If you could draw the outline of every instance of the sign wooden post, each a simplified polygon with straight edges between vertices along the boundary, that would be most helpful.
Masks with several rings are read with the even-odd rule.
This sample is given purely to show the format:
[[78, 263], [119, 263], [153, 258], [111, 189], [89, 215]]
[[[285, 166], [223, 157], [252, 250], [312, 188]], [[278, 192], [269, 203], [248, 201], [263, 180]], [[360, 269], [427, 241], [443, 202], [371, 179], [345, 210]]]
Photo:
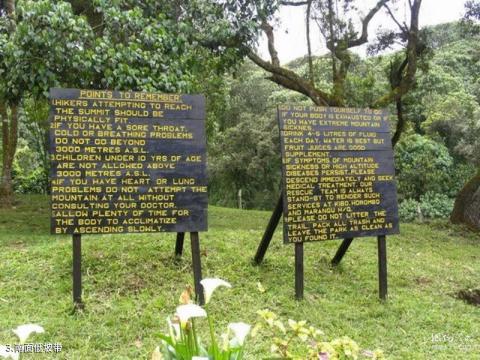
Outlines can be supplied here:
[[261, 241], [257, 250], [256, 254], [254, 258], [254, 264], [260, 264], [263, 260], [265, 255], [274, 233], [282, 215], [283, 209], [283, 201], [281, 195], [274, 210]]
[[394, 176], [393, 155], [386, 112], [382, 110], [304, 106], [278, 106], [282, 159], [282, 194], [276, 206], [253, 261], [258, 265], [263, 260], [276, 227], [283, 212], [284, 218], [284, 243], [295, 243], [295, 292], [297, 300], [303, 297], [303, 242], [322, 241], [341, 238], [342, 242], [331, 262], [334, 267], [339, 264], [355, 237], [378, 236], [379, 295], [382, 300], [387, 298], [386, 235], [399, 233], [398, 211]]
[[53, 234], [72, 234], [73, 248], [73, 300], [77, 308], [82, 306], [81, 251], [82, 234], [93, 234], [177, 232], [175, 251], [176, 258], [182, 255], [185, 232], [190, 232], [195, 288], [198, 300], [202, 303], [200, 246], [198, 232], [207, 230], [207, 192], [205, 118], [205, 101], [204, 96], [99, 90], [51, 89], [50, 131], [51, 183], [51, 230]]
[[353, 240], [353, 238], [346, 238], [348, 239], [344, 239], [337, 251], [334, 257], [331, 262], [331, 263], [333, 266], [337, 266], [341, 261], [346, 252], [351, 244]]
[[303, 299], [304, 293], [304, 252], [303, 243], [295, 243], [295, 294], [297, 300]]
[[[196, 300], [200, 305], [204, 305], [204, 296], [201, 285], [200, 281], [202, 280], [201, 263], [201, 257], [199, 243], [199, 237], [198, 232], [191, 232], [190, 235], [191, 242], [192, 260], [192, 265], [194, 277], [194, 284], [196, 295]], [[176, 239], [175, 254], [177, 260], [180, 260], [183, 252], [183, 248], [185, 233], [179, 232]]]
[[176, 258], [180, 258], [182, 256], [185, 234], [184, 232], [178, 232], [177, 235], [176, 239], [175, 252], [175, 256]]
[[201, 267], [201, 262], [199, 241], [199, 237], [198, 232], [191, 232], [190, 234], [192, 257], [192, 261], [194, 277], [194, 283], [196, 298], [200, 305], [204, 305], [204, 294], [202, 290], [201, 282], [202, 278]]
[[82, 309], [84, 305], [82, 301], [82, 284], [81, 261], [81, 234], [72, 234], [72, 244], [73, 254], [72, 258], [73, 262], [72, 271], [72, 277], [73, 285], [72, 283], [73, 295], [73, 299], [74, 307], [78, 309]]
[[386, 236], [382, 235], [377, 237], [378, 249], [378, 258], [379, 280], [379, 295], [380, 299], [385, 300], [387, 299], [388, 290], [387, 279], [387, 264], [386, 241]]
[[[263, 260], [282, 215], [283, 211], [283, 201], [281, 195], [273, 212], [253, 260], [255, 265], [259, 265]], [[303, 243], [295, 243], [295, 296], [297, 300], [303, 299], [304, 291], [304, 282]], [[354, 238], [350, 238], [348, 239], [344, 239], [335, 256], [332, 260], [332, 265], [338, 265]]]

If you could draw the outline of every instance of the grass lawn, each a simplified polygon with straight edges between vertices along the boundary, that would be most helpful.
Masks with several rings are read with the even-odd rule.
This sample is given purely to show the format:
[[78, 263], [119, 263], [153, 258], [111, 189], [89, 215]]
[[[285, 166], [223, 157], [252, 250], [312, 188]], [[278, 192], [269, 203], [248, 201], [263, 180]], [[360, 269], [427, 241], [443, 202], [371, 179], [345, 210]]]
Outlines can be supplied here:
[[[305, 243], [305, 300], [294, 301], [294, 267], [293, 246], [282, 245], [281, 229], [276, 232], [263, 265], [255, 267], [250, 264], [271, 212], [243, 211], [211, 206], [209, 210], [209, 232], [200, 234], [203, 277], [220, 277], [232, 283], [234, 288], [216, 292], [209, 308], [222, 329], [230, 321], [256, 322], [256, 310], [268, 308], [286, 319], [305, 320], [324, 331], [328, 340], [345, 335], [352, 338], [364, 349], [382, 348], [389, 359], [480, 359], [480, 308], [465, 303], [454, 296], [457, 290], [480, 287], [480, 235], [440, 222], [429, 224], [402, 224], [400, 236], [388, 237], [389, 300], [385, 303], [378, 301], [376, 238], [360, 238], [355, 240], [338, 269], [331, 269], [329, 262], [341, 242]], [[23, 196], [13, 211], [0, 210], [0, 344], [14, 344], [16, 339], [10, 329], [24, 323], [34, 322], [42, 325], [47, 332], [31, 337], [30, 342], [59, 342], [64, 347], [59, 355], [25, 355], [22, 359], [147, 359], [158, 342], [158, 334], [166, 329], [166, 317], [174, 312], [179, 296], [185, 285], [193, 282], [188, 240], [182, 262], [174, 263], [175, 234], [105, 235], [83, 237], [83, 278], [85, 311], [72, 314], [71, 285], [71, 236], [50, 236], [48, 199], [44, 196]], [[249, 360], [269, 357], [270, 338], [260, 337], [250, 339], [247, 354]], [[256, 285], [260, 281], [266, 291], [261, 293]]]

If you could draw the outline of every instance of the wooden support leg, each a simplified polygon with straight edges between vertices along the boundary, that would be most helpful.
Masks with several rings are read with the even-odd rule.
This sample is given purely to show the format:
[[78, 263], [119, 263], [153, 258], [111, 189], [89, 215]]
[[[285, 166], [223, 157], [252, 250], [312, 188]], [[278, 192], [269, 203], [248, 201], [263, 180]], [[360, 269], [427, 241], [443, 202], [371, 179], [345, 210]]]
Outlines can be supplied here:
[[262, 262], [269, 245], [273, 236], [275, 230], [280, 220], [283, 210], [283, 204], [282, 195], [280, 197], [270, 219], [262, 239], [257, 250], [256, 254], [254, 258], [254, 263], [259, 264]]
[[82, 284], [81, 261], [81, 234], [73, 234], [72, 238], [73, 254], [72, 281], [73, 279], [73, 301], [75, 309], [83, 309], [84, 305], [82, 302]]
[[334, 257], [331, 262], [332, 267], [333, 266], [337, 266], [340, 263], [342, 259], [349, 247], [353, 240], [353, 238], [347, 238], [345, 239], [344, 239], [337, 251]]
[[304, 293], [304, 259], [303, 255], [304, 255], [303, 243], [295, 243], [295, 291], [296, 299], [299, 300], [303, 299]]
[[200, 282], [202, 280], [201, 261], [200, 254], [199, 237], [198, 232], [190, 232], [191, 245], [192, 257], [192, 262], [194, 278], [194, 284], [196, 296], [197, 300], [200, 305], [204, 305], [204, 296], [203, 289]]
[[386, 241], [386, 236], [382, 235], [383, 236], [378, 236], [377, 240], [378, 244], [378, 259], [379, 281], [379, 296], [381, 300], [386, 300], [388, 295], [387, 272], [387, 264]]
[[180, 258], [182, 256], [185, 234], [184, 232], [178, 232], [177, 235], [176, 239], [175, 252], [175, 256], [176, 258]]

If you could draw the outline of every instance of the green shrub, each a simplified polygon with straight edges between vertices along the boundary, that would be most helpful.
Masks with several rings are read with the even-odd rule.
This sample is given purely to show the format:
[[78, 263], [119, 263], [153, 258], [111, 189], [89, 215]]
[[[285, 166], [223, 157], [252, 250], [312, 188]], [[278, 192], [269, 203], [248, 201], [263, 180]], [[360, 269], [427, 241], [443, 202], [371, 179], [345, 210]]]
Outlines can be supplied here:
[[402, 221], [411, 222], [415, 220], [447, 218], [449, 217], [453, 209], [454, 199], [449, 198], [448, 195], [430, 192], [420, 196], [420, 200], [418, 201], [414, 199], [407, 199], [400, 203], [399, 208], [399, 216]]
[[28, 174], [21, 174], [16, 171], [14, 167], [14, 175], [13, 183], [15, 192], [25, 194], [31, 193], [36, 194], [43, 194], [47, 192], [48, 184], [48, 176], [43, 168], [38, 168], [34, 170]]
[[454, 199], [450, 199], [447, 195], [429, 192], [428, 192], [420, 197], [420, 210], [423, 217], [428, 219], [445, 218], [449, 217], [453, 209]]
[[46, 193], [48, 186], [48, 173], [45, 169], [38, 154], [30, 147], [25, 139], [19, 139], [19, 145], [15, 155], [12, 172], [13, 186], [15, 192], [24, 194], [29, 193]]
[[411, 222], [419, 218], [419, 203], [417, 200], [413, 199], [406, 199], [399, 204], [399, 216], [402, 221]]
[[416, 134], [405, 137], [400, 141], [395, 149], [395, 163], [397, 171], [397, 175], [399, 194], [399, 199], [414, 199], [419, 200], [421, 195], [429, 191], [436, 193], [448, 193], [450, 186], [450, 180], [454, 165], [453, 160], [445, 146], [421, 135]]
[[446, 194], [451, 198], [455, 198], [458, 193], [469, 180], [475, 175], [477, 171], [477, 167], [475, 165], [466, 163], [457, 162], [452, 170], [449, 183], [449, 192]]

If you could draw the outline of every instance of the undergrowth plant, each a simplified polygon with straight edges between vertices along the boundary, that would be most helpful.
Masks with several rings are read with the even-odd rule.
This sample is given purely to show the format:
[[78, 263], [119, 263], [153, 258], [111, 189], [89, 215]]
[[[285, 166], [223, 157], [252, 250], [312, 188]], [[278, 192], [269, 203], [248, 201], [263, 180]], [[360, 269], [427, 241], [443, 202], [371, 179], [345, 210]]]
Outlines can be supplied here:
[[18, 360], [20, 359], [21, 350], [20, 348], [25, 345], [27, 341], [31, 334], [38, 333], [44, 333], [44, 328], [37, 324], [26, 324], [18, 326], [16, 329], [12, 330], [18, 338], [20, 343], [15, 346], [9, 345], [0, 345], [0, 358]]
[[[201, 281], [205, 297], [205, 308], [194, 304], [192, 300], [193, 295], [193, 291], [191, 287], [187, 287], [180, 297], [180, 305], [176, 308], [176, 312], [172, 318], [167, 318], [168, 330], [168, 334], [160, 334], [161, 343], [155, 350], [152, 355], [152, 360], [199, 360], [204, 359], [227, 360], [242, 360], [244, 352], [244, 341], [250, 330], [250, 325], [242, 322], [230, 323], [227, 327], [226, 331], [217, 339], [215, 325], [212, 316], [205, 310], [208, 306], [214, 291], [220, 286], [231, 287], [229, 283], [221, 279], [213, 278], [209, 278]], [[210, 337], [210, 345], [205, 345], [198, 334], [196, 318], [207, 318]]]
[[265, 309], [257, 312], [259, 319], [252, 332], [252, 336], [258, 336], [259, 332], [263, 332], [262, 336], [271, 338], [272, 342], [270, 347], [270, 351], [274, 356], [268, 358], [299, 360], [339, 360], [368, 358], [378, 360], [385, 359], [382, 350], [361, 350], [358, 344], [348, 337], [343, 337], [328, 341], [322, 331], [312, 326], [308, 325], [305, 320], [297, 321], [289, 319], [286, 324], [272, 311]]

